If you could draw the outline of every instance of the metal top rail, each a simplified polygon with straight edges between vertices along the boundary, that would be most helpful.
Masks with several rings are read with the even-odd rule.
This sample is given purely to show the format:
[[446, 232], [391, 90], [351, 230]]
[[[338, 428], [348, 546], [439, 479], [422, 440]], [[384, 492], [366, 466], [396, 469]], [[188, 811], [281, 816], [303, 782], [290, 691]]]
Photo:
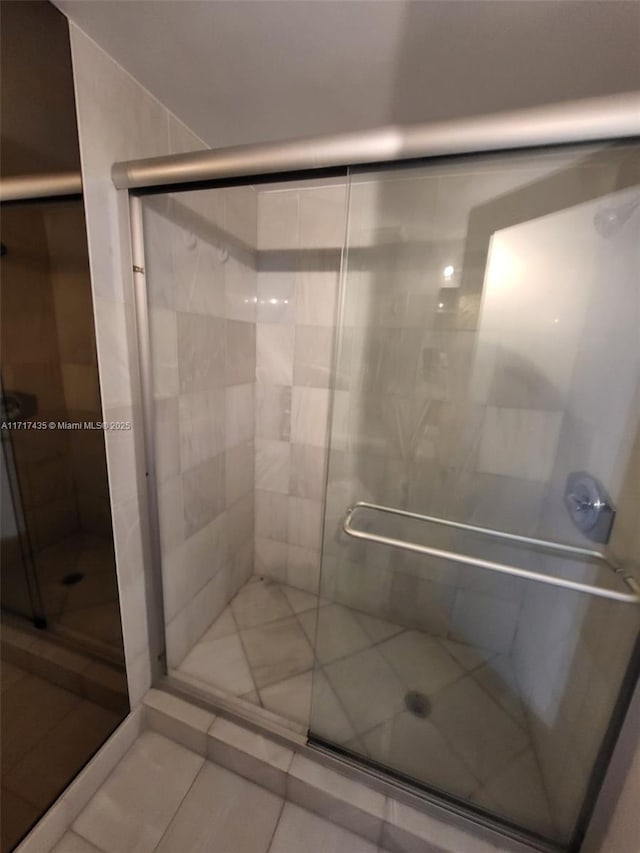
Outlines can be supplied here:
[[556, 144], [609, 140], [640, 136], [640, 93], [626, 93], [485, 116], [405, 126], [393, 126], [367, 131], [217, 149], [116, 163], [112, 170], [113, 182], [118, 189], [149, 189], [153, 187], [184, 185], [227, 179], [255, 177], [281, 173], [300, 172], [395, 161], [406, 159], [506, 150]]
[[[348, 508], [343, 521], [343, 531], [351, 537], [448, 560], [454, 562], [509, 575], [598, 597], [626, 603], [640, 604], [640, 586], [635, 579], [612, 565], [603, 554], [595, 550], [555, 543], [548, 541], [443, 519], [361, 501]], [[599, 562], [629, 588], [629, 592], [622, 592], [546, 574], [510, 565], [433, 547], [357, 529], [352, 526], [353, 515], [360, 509], [368, 509], [393, 515], [431, 523], [446, 527], [484, 535], [496, 539], [541, 547], [556, 553], [580, 556]]]
[[10, 202], [43, 199], [47, 198], [75, 196], [82, 194], [82, 184], [80, 172], [65, 172], [61, 173], [42, 174], [10, 177], [3, 178], [0, 182], [0, 202]]

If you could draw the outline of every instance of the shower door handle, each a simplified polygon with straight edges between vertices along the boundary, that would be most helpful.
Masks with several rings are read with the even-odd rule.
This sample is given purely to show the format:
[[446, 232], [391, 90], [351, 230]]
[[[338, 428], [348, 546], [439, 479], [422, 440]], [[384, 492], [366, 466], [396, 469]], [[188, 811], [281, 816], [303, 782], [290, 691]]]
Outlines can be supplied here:
[[[564, 545], [543, 540], [443, 519], [361, 501], [354, 504], [347, 509], [342, 524], [343, 531], [350, 537], [405, 550], [524, 579], [620, 602], [640, 604], [640, 586], [636, 580], [611, 564], [603, 554], [597, 551], [576, 546]], [[572, 555], [599, 562], [604, 568], [613, 573], [627, 588], [629, 592], [623, 592], [546, 574], [515, 566], [429, 546], [407, 540], [399, 539], [355, 528], [352, 523], [354, 515], [361, 509], [376, 511], [396, 516], [435, 524], [441, 526], [487, 536], [494, 539], [544, 548], [560, 555]]]

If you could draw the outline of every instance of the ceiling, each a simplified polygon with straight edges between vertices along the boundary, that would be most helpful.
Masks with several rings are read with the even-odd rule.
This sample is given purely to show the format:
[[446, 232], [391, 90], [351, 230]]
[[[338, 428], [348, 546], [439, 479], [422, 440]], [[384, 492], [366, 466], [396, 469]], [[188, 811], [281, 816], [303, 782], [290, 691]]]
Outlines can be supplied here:
[[388, 0], [59, 0], [55, 4], [212, 147], [264, 141], [477, 114], [640, 88], [640, 2], [574, 0], [446, 0], [440, 2]]

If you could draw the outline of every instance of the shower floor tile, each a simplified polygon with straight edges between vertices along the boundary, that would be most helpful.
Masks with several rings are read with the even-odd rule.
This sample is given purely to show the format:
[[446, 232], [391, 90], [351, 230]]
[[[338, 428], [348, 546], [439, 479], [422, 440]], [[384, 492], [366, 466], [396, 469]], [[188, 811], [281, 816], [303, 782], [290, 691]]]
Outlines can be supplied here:
[[[420, 782], [475, 801], [491, 811], [508, 816], [518, 810], [542, 832], [552, 825], [546, 798], [510, 659], [490, 651], [434, 636], [362, 613], [272, 580], [255, 577], [248, 582], [198, 641], [175, 671], [196, 679], [204, 689], [208, 686], [260, 706], [321, 738], [395, 769]], [[409, 692], [418, 691], [425, 708], [411, 711], [407, 705]], [[521, 774], [527, 795], [519, 800], [514, 793]]]
[[[135, 742], [58, 843], [51, 853], [191, 853], [214, 850], [223, 853], [320, 853], [387, 853], [381, 847], [277, 795], [152, 731], [144, 731]], [[163, 784], [157, 784], [160, 773]]]

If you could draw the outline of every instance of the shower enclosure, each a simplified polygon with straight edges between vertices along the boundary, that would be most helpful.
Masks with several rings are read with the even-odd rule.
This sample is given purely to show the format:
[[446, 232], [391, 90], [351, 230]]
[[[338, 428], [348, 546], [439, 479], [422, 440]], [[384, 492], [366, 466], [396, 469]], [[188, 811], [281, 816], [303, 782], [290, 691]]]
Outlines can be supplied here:
[[[578, 849], [638, 675], [640, 456], [640, 212], [640, 150], [633, 140], [520, 149], [511, 136], [485, 148], [518, 150], [404, 161], [315, 171], [286, 153], [263, 173], [232, 153], [205, 169], [194, 154], [172, 159], [163, 181], [161, 163], [124, 164], [114, 170], [116, 185], [132, 187], [132, 229], [156, 591], [161, 595], [158, 652], [166, 654], [167, 684], [265, 726], [307, 734], [309, 742], [513, 836], [531, 838], [543, 849]], [[346, 152], [335, 155], [346, 163], [377, 159]]]

